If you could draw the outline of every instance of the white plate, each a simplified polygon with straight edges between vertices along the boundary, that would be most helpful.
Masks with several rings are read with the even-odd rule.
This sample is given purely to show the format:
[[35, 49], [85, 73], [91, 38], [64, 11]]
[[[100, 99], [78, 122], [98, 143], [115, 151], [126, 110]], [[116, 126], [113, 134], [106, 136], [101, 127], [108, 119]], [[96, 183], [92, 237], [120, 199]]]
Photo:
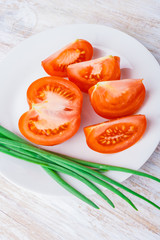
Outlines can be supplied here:
[[[120, 166], [127, 167], [134, 169], [138, 169], [144, 164], [154, 151], [159, 142], [160, 118], [160, 108], [158, 107], [160, 102], [160, 68], [156, 60], [146, 48], [135, 39], [122, 32], [105, 26], [84, 24], [80, 25], [69, 25], [48, 30], [38, 34], [26, 40], [10, 52], [4, 61], [0, 64], [0, 79], [1, 83], [0, 94], [0, 124], [12, 131], [20, 135], [18, 128], [18, 120], [22, 113], [28, 110], [26, 98], [26, 92], [29, 85], [35, 80], [46, 75], [41, 66], [41, 61], [62, 47], [78, 38], [87, 39], [94, 47], [94, 58], [112, 54], [120, 55], [121, 59], [122, 78], [144, 78], [144, 82], [147, 92], [145, 101], [138, 113], [145, 114], [148, 122], [147, 129], [142, 139], [132, 147], [120, 153], [110, 155], [97, 153], [88, 148], [85, 142], [85, 138], [83, 132], [83, 127], [104, 121], [104, 119], [95, 114], [90, 105], [87, 94], [84, 94], [84, 106], [82, 112], [82, 119], [81, 126], [77, 134], [69, 140], [64, 143], [57, 146], [47, 147], [47, 149], [81, 159]], [[2, 174], [15, 183], [33, 191], [48, 194], [63, 195], [68, 193], [51, 179], [40, 167], [21, 160], [16, 159], [0, 153], [0, 170]], [[130, 175], [116, 172], [109, 172], [108, 175], [121, 182]], [[83, 192], [87, 193], [88, 189], [78, 182], [68, 177], [64, 177], [71, 183]]]

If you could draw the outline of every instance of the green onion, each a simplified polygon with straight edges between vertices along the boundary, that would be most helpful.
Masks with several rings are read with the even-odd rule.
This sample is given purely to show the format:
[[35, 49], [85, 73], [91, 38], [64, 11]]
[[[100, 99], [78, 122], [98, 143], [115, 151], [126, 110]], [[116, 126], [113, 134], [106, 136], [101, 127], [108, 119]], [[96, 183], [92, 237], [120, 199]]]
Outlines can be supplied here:
[[12, 132], [8, 130], [0, 125], [0, 134], [7, 137], [8, 138], [17, 141], [15, 140], [20, 141], [26, 143], [30, 144], [28, 143], [30, 142], [28, 142], [15, 134]]
[[[1, 126], [0, 127], [0, 145], [1, 143], [0, 151], [4, 152], [13, 156], [18, 157], [24, 160], [29, 161], [41, 165], [45, 170], [47, 169], [48, 173], [61, 185], [71, 192], [77, 196], [77, 191], [78, 193], [78, 197], [84, 201], [89, 201], [88, 204], [95, 204], [89, 199], [84, 199], [85, 195], [81, 196], [79, 192], [71, 186], [62, 179], [60, 177], [57, 172], [61, 172], [69, 175], [76, 178], [84, 183], [94, 191], [98, 193], [102, 197], [113, 207], [114, 206], [110, 199], [98, 188], [90, 181], [97, 183], [107, 188], [113, 192], [118, 195], [130, 204], [133, 208], [137, 209], [130, 199], [129, 199], [117, 189], [112, 186], [111, 184], [121, 188], [130, 193], [142, 199], [151, 204], [156, 208], [160, 209], [160, 207], [154, 203], [143, 196], [135, 192], [116, 181], [109, 178], [100, 173], [101, 172], [110, 170], [117, 171], [126, 172], [138, 175], [145, 177], [150, 178], [160, 183], [160, 179], [146, 173], [126, 168], [119, 167], [89, 162], [55, 153], [49, 152], [35, 147], [23, 139], [11, 132]], [[3, 151], [6, 146], [8, 150]]]
[[65, 174], [69, 175], [79, 180], [85, 184], [95, 192], [99, 195], [110, 204], [113, 208], [115, 207], [111, 200], [95, 185], [94, 184], [83, 177], [67, 169], [61, 167], [55, 164], [51, 163], [45, 162], [42, 160], [38, 160], [34, 158], [22, 155], [21, 153], [13, 151], [13, 150], [5, 148], [5, 147], [0, 146], [0, 151], [7, 154], [27, 161], [33, 163], [40, 165], [43, 167], [46, 167], [53, 170], [58, 171]]
[[149, 178], [158, 182], [160, 182], [160, 179], [153, 176], [149, 174], [139, 171], [127, 168], [120, 167], [114, 166], [103, 164], [96, 163], [92, 162], [85, 161], [70, 157], [68, 157], [64, 155], [61, 155], [65, 157], [66, 157], [71, 160], [84, 165], [90, 167], [92, 167], [96, 169], [96, 168], [99, 169], [100, 172], [105, 172], [109, 170], [113, 171], [117, 171], [129, 173], [141, 176], [148, 178]]
[[[71, 157], [66, 156], [61, 154], [55, 153], [53, 154], [59, 156], [66, 158], [73, 161], [84, 165], [90, 167], [96, 168], [103, 172], [104, 171], [108, 171], [108, 170], [124, 172], [133, 174], [149, 178], [158, 182], [160, 182], [160, 179], [153, 176], [149, 174], [135, 170], [134, 170], [127, 168], [120, 167], [103, 164], [95, 163], [78, 159]], [[5, 136], [9, 138], [10, 139], [17, 141], [23, 142], [32, 146], [29, 142], [25, 140], [13, 133], [1, 126], [0, 127], [0, 133]]]
[[[92, 181], [99, 184], [104, 187], [108, 189], [119, 196], [127, 202], [136, 210], [137, 210], [137, 209], [130, 199], [127, 197], [117, 189], [115, 188], [111, 185], [104, 181], [103, 181], [100, 179], [91, 174], [90, 174], [86, 171], [81, 170], [77, 169], [74, 169], [75, 172], [79, 174], [80, 174], [85, 177], [91, 181]], [[68, 168], [73, 171], [73, 168], [69, 166], [66, 166], [66, 168]]]
[[70, 185], [59, 176], [57, 172], [56, 174], [56, 172], [45, 167], [42, 168], [58, 183], [64, 188], [71, 193], [76, 196], [80, 199], [93, 207], [97, 209], [98, 209], [100, 208], [89, 199], [82, 194]]
[[59, 166], [55, 166], [54, 169], [59, 172], [69, 175], [79, 180], [84, 183], [99, 195], [105, 200], [114, 208], [115, 208], [114, 204], [112, 202], [98, 187], [91, 182], [85, 178], [78, 174], [76, 174], [76, 173], [64, 168]]
[[[61, 156], [68, 159], [81, 164], [91, 167], [96, 168], [103, 172], [104, 171], [108, 171], [108, 170], [124, 172], [133, 174], [149, 178], [154, 180], [158, 182], [160, 182], [160, 179], [153, 176], [149, 174], [135, 170], [134, 170], [127, 168], [120, 167], [114, 166], [103, 164], [95, 163], [78, 159], [66, 156], [61, 154], [55, 153], [53, 154], [60, 156]], [[0, 127], [0, 133], [5, 136], [9, 138], [9, 139], [16, 140], [22, 142], [23, 142], [32, 146], [29, 142], [25, 140], [13, 133], [1, 126]]]
[[19, 158], [33, 163], [40, 164], [47, 173], [58, 183], [64, 188], [68, 191], [74, 195], [78, 198], [95, 208], [98, 209], [99, 209], [99, 207], [89, 199], [86, 197], [81, 193], [74, 188], [65, 181], [52, 169], [53, 170], [49, 169], [48, 168], [47, 164], [42, 164], [37, 161], [35, 161], [34, 157], [33, 159], [27, 156], [26, 157], [19, 153], [11, 153], [10, 148], [9, 151], [2, 149], [2, 146], [0, 146], [0, 150], [1, 152], [6, 153], [12, 156], [18, 157]]
[[[132, 194], [133, 195], [134, 195], [147, 202], [155, 207], [160, 210], [160, 206], [159, 206], [153, 202], [141, 195], [135, 192], [129, 188], [112, 179], [108, 177], [101, 174], [101, 179], [102, 179], [112, 184], [113, 184], [118, 187]], [[102, 177], [104, 176], [105, 178]]]
[[[52, 153], [39, 149], [35, 148], [37, 147], [30, 146], [26, 144], [18, 142], [15, 142], [11, 140], [7, 139], [0, 138], [0, 142], [4, 144], [9, 145], [9, 147], [16, 147], [16, 146], [20, 147], [25, 150], [30, 150], [34, 152], [32, 153], [38, 153], [43, 157], [47, 158], [49, 160], [53, 161], [53, 162], [64, 167], [69, 167], [70, 165], [70, 169], [73, 171], [76, 171], [76, 168], [78, 168], [87, 172], [92, 173], [90, 174], [94, 173], [94, 171], [85, 167], [84, 166], [77, 163], [75, 163], [69, 160], [67, 160], [59, 156], [60, 157], [55, 158], [55, 157]], [[137, 210], [137, 209], [131, 201], [123, 194], [118, 190], [109, 184], [102, 182], [101, 184], [118, 195], [126, 201], [134, 208]], [[95, 176], [91, 176], [89, 177], [96, 179], [94, 180], [99, 182], [101, 181], [97, 179], [93, 177]], [[57, 160], [59, 160], [58, 163], [57, 162]]]
[[[160, 209], [160, 207], [153, 202], [149, 200], [143, 196], [135, 192], [129, 188], [128, 188], [114, 180], [113, 180], [110, 178], [94, 170], [87, 168], [83, 171], [87, 171], [86, 172], [91, 174], [96, 177], [108, 182], [116, 186], [121, 188], [122, 189], [123, 189], [128, 192], [140, 198], [149, 203], [158, 209]], [[82, 167], [79, 165], [77, 165], [77, 168], [82, 170]], [[156, 182], [158, 180], [157, 178]], [[99, 184], [101, 184], [103, 186], [100, 182]]]

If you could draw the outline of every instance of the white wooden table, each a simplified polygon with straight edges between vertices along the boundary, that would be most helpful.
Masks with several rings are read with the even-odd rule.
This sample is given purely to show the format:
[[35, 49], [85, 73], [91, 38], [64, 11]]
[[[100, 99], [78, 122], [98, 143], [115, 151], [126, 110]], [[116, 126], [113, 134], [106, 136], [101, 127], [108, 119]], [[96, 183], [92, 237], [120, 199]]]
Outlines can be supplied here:
[[[91, 240], [149, 240], [156, 240], [160, 239], [160, 212], [148, 204], [132, 196], [132, 198], [139, 210], [138, 212], [134, 211], [123, 201], [114, 195], [110, 194], [116, 205], [116, 209], [112, 209], [103, 201], [95, 195], [91, 198], [98, 203], [101, 208], [100, 210], [95, 210], [82, 203], [74, 197], [65, 198], [59, 198], [51, 197], [35, 194], [20, 188], [14, 185], [1, 176], [0, 179], [0, 240]], [[75, 0], [0, 0], [0, 60], [4, 59], [7, 52], [26, 38], [38, 32], [54, 27], [66, 24], [83, 23], [95, 23], [113, 27], [121, 30], [135, 37], [148, 48], [160, 63], [160, 0], [132, 0], [128, 1], [108, 0], [83, 0], [79, 1]], [[160, 185], [150, 180], [132, 176], [124, 184], [160, 204]], [[160, 144], [142, 169], [145, 171], [158, 177], [160, 172]]]

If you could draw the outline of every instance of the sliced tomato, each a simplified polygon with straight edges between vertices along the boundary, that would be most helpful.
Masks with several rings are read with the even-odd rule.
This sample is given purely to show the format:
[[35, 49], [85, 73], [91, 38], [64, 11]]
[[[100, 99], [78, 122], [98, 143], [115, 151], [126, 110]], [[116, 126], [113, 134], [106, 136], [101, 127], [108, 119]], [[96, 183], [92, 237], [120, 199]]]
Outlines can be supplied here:
[[69, 80], [75, 83], [82, 91], [87, 92], [88, 92], [89, 88], [96, 84], [97, 82], [102, 81], [115, 80], [119, 80], [120, 78], [120, 58], [116, 56], [115, 57], [111, 56], [106, 56], [108, 57], [104, 57], [93, 60], [80, 63], [73, 64], [68, 66], [67, 71], [68, 76]]
[[54, 53], [46, 59], [42, 61], [42, 65], [47, 74], [51, 75], [52, 76], [57, 76], [66, 77], [67, 75], [67, 66], [74, 63], [90, 60], [92, 58], [93, 52], [93, 48], [91, 44], [88, 41], [80, 39], [77, 39], [76, 41], [69, 44], [63, 48], [58, 51]]
[[136, 112], [141, 106], [144, 100], [145, 96], [145, 88], [142, 82], [143, 79], [124, 79], [126, 80], [116, 81], [108, 81], [100, 82], [95, 85], [89, 89], [90, 100], [93, 107], [96, 113], [105, 118], [115, 118], [130, 115]]
[[132, 115], [134, 116], [130, 116], [121, 118], [90, 126], [84, 128], [84, 132], [86, 137], [86, 141], [89, 147], [93, 150], [97, 152], [104, 153], [114, 153], [122, 151], [132, 146], [133, 145], [141, 138], [145, 131], [146, 127], [146, 117], [143, 115]]
[[81, 92], [77, 86], [69, 81], [65, 79], [58, 77], [43, 77], [33, 82], [29, 87], [27, 93], [27, 99], [29, 104], [30, 110], [22, 115], [19, 121], [19, 128], [22, 134], [29, 140], [34, 143], [41, 145], [55, 145], [63, 142], [70, 138], [78, 131], [80, 124], [80, 117], [82, 105], [82, 96]]

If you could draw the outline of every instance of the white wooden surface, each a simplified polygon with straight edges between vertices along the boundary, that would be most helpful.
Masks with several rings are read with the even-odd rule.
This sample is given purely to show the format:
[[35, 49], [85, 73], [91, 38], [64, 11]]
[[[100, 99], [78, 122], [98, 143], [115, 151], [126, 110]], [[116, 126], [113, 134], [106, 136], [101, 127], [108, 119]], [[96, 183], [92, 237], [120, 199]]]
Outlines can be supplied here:
[[[160, 211], [133, 196], [132, 198], [139, 209], [139, 212], [134, 211], [124, 202], [113, 194], [109, 194], [116, 204], [116, 209], [111, 209], [105, 202], [95, 195], [91, 197], [102, 208], [99, 210], [95, 210], [82, 203], [74, 197], [70, 197], [66, 199], [38, 195], [20, 188], [7, 181], [4, 177], [0, 176], [0, 240], [70, 240], [74, 239], [79, 240], [140, 240], [156, 240], [160, 239]], [[4, 59], [7, 52], [12, 48], [31, 35], [49, 28], [66, 24], [83, 23], [95, 23], [113, 27], [121, 30], [135, 37], [148, 48], [160, 63], [160, 0], [132, 0], [128, 1], [108, 0], [83, 0], [79, 1], [75, 0], [0, 0], [0, 60]], [[125, 183], [125, 185], [143, 194], [160, 205], [160, 185], [150, 180], [132, 176]], [[158, 177], [160, 172], [160, 143], [156, 150], [142, 169], [143, 170]]]

